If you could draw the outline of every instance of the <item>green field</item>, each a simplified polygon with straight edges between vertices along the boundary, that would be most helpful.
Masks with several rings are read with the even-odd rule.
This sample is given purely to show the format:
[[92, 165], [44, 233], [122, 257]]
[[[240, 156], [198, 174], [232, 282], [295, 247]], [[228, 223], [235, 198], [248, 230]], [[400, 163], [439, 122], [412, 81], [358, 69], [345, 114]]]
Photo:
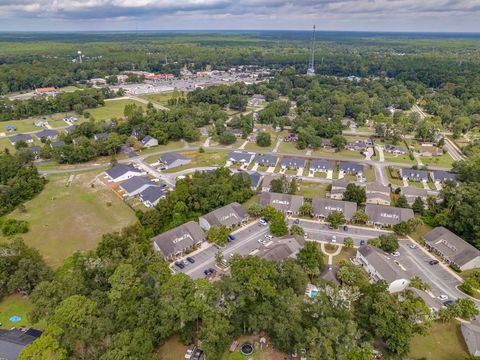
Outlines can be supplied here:
[[452, 321], [448, 323], [434, 322], [427, 336], [422, 336], [418, 335], [413, 338], [411, 344], [410, 358], [416, 359], [439, 360], [455, 360], [466, 359], [469, 355], [460, 330], [460, 323], [456, 321]]
[[281, 142], [280, 146], [279, 144], [278, 152], [282, 153], [295, 154], [300, 154], [305, 155], [306, 153], [306, 149], [301, 150], [297, 149], [295, 143], [291, 142]]
[[250, 151], [256, 152], [257, 153], [261, 153], [268, 152], [272, 151], [276, 143], [275, 139], [273, 138], [272, 137], [272, 142], [270, 146], [264, 147], [258, 146], [256, 143], [252, 142], [247, 142], [249, 143], [245, 146], [245, 150]]
[[355, 257], [357, 250], [354, 248], [349, 248], [343, 247], [339, 255], [333, 257], [333, 264], [338, 264], [342, 261], [346, 260], [347, 261], [351, 258]]
[[[171, 91], [169, 92], [165, 92], [154, 94], [150, 94], [141, 96], [141, 98], [145, 99], [158, 104], [164, 105], [168, 105], [168, 100], [169, 100], [174, 97], [175, 93], [176, 92]], [[183, 93], [179, 92], [178, 91], [177, 95], [183, 95]]]
[[[27, 314], [30, 310], [31, 304], [28, 298], [18, 294], [14, 294], [4, 298], [0, 302], [0, 328], [7, 329], [14, 327], [22, 327], [20, 326], [28, 327], [32, 325], [27, 318]], [[9, 318], [13, 316], [17, 316], [21, 317], [21, 321], [17, 322], [10, 322]]]
[[226, 157], [229, 151], [222, 151], [218, 150], [214, 151], [209, 151], [207, 150], [203, 153], [198, 152], [198, 150], [193, 150], [189, 151], [184, 151], [179, 153], [191, 159], [191, 163], [186, 165], [181, 166], [165, 170], [162, 172], [169, 173], [175, 173], [183, 170], [192, 168], [196, 167], [215, 166], [225, 166]]
[[376, 178], [375, 172], [372, 166], [368, 165], [364, 167], [364, 175], [366, 179], [367, 182], [373, 182], [377, 179]]
[[424, 165], [429, 166], [447, 167], [451, 167], [454, 161], [448, 153], [447, 153], [442, 154], [444, 155], [427, 158], [429, 157], [420, 157], [421, 160]]
[[64, 259], [77, 250], [90, 250], [95, 248], [102, 235], [108, 232], [119, 231], [124, 227], [133, 223], [136, 219], [133, 211], [124, 204], [122, 200], [115, 195], [113, 191], [95, 178], [101, 171], [97, 171], [71, 175], [57, 175], [48, 177], [49, 181], [42, 193], [32, 200], [25, 203], [26, 213], [21, 213], [17, 210], [12, 213], [10, 217], [29, 221], [30, 232], [21, 235], [27, 244], [39, 250], [49, 264], [55, 267], [60, 265]]
[[123, 118], [124, 114], [124, 107], [129, 104], [135, 104], [140, 106], [146, 109], [146, 105], [134, 100], [128, 100], [123, 99], [119, 100], [115, 100], [105, 101], [105, 106], [100, 107], [87, 110], [93, 117], [96, 121], [106, 120], [114, 118]]
[[326, 197], [327, 187], [329, 184], [325, 183], [319, 183], [313, 182], [303, 181], [299, 183], [299, 189], [296, 194], [299, 195], [309, 198], [314, 198], [312, 197], [320, 198], [324, 198]]
[[314, 151], [313, 150], [313, 155], [328, 157], [335, 158], [339, 158], [343, 157], [346, 158], [363, 159], [364, 157], [361, 153], [356, 151], [344, 150], [332, 152], [333, 151], [328, 151], [325, 149], [321, 148]]

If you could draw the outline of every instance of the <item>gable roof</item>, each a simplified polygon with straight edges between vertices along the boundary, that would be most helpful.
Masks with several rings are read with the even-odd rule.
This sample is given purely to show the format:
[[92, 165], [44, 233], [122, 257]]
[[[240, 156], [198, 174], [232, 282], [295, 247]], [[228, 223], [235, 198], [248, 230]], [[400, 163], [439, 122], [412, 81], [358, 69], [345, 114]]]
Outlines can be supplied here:
[[249, 153], [245, 152], [233, 152], [228, 155], [228, 160], [236, 162], [250, 162], [254, 154]]
[[433, 181], [447, 181], [449, 180], [454, 181], [458, 181], [458, 177], [457, 174], [442, 170], [432, 170], [430, 173], [431, 176]]
[[364, 167], [363, 164], [361, 164], [353, 162], [340, 162], [339, 165], [339, 171], [350, 172], [355, 172], [359, 173], [364, 171]]
[[320, 160], [314, 159], [310, 161], [309, 168], [311, 170], [323, 170], [327, 171], [335, 169], [334, 168], [334, 163], [333, 161], [325, 160]]
[[299, 158], [295, 157], [290, 157], [292, 158], [283, 158], [282, 162], [282, 166], [293, 167], [301, 168], [302, 167], [304, 168], [306, 164], [306, 160], [304, 159]]
[[472, 245], [467, 242], [460, 237], [444, 227], [437, 227], [432, 230], [423, 236], [425, 243], [436, 250], [441, 253], [443, 257], [461, 267], [463, 266], [472, 260], [480, 256], [480, 251]]
[[44, 129], [46, 130], [42, 130], [36, 133], [35, 132], [35, 136], [39, 139], [46, 138], [53, 138], [58, 136], [59, 135], [58, 131], [51, 129]]
[[128, 193], [131, 193], [147, 185], [155, 186], [159, 186], [160, 185], [153, 182], [149, 178], [141, 176], [135, 176], [120, 184], [121, 188]]
[[295, 256], [303, 246], [305, 242], [304, 238], [300, 236], [296, 236], [286, 235], [286, 236], [276, 239], [274, 243], [267, 246], [263, 245], [255, 255], [270, 261], [280, 261], [286, 259], [286, 258]]
[[480, 328], [477, 324], [464, 322], [462, 320], [461, 327], [461, 331], [468, 349], [471, 355], [476, 356], [480, 356]]
[[74, 125], [76, 124], [72, 125], [71, 125], [67, 127], [64, 129], [66, 133], [70, 133], [74, 131], [78, 126], [79, 125]]
[[26, 149], [30, 151], [34, 154], [39, 154], [41, 150], [40, 146], [33, 146], [26, 148]]
[[377, 183], [368, 183], [366, 186], [366, 193], [379, 193], [383, 194], [388, 195], [391, 193], [391, 189], [389, 186], [385, 186], [381, 184]]
[[139, 194], [142, 200], [150, 202], [152, 204], [154, 204], [164, 196], [166, 192], [164, 187], [158, 186], [149, 186]]
[[227, 227], [237, 224], [248, 218], [248, 212], [237, 202], [232, 203], [217, 209], [207, 214], [200, 217], [200, 219], [204, 219], [211, 225], [215, 225], [219, 226], [223, 225]]
[[429, 191], [425, 189], [420, 188], [413, 186], [409, 186], [407, 187], [401, 187], [401, 192], [404, 196], [409, 197], [425, 197], [428, 195]]
[[303, 196], [285, 194], [266, 192], [261, 194], [259, 202], [262, 206], [270, 205], [280, 211], [290, 211], [295, 213], [298, 212], [303, 203], [304, 199]]
[[31, 136], [27, 134], [18, 134], [11, 136], [8, 138], [9, 140], [12, 144], [22, 140], [26, 142], [33, 140]]
[[165, 257], [169, 257], [183, 251], [183, 250], [191, 247], [196, 244], [205, 240], [205, 235], [198, 223], [191, 221], [156, 236], [151, 239], [161, 251]]
[[160, 157], [160, 161], [165, 164], [170, 165], [176, 161], [179, 160], [190, 160], [189, 158], [183, 155], [176, 153], [165, 153]]
[[131, 164], [118, 164], [113, 167], [112, 168], [105, 171], [107, 175], [114, 179], [118, 178], [129, 172], [134, 172], [139, 174], [142, 172], [141, 171], [137, 169]]
[[414, 214], [412, 209], [394, 207], [390, 206], [379, 205], [373, 204], [366, 204], [365, 208], [365, 212], [368, 217], [370, 222], [378, 223], [388, 225], [394, 225], [407, 220], [414, 217]]
[[54, 141], [56, 142], [51, 142], [50, 145], [51, 149], [52, 148], [63, 146], [65, 145], [65, 142], [63, 141]]
[[406, 279], [408, 276], [408, 274], [400, 268], [400, 266], [396, 264], [390, 259], [388, 259], [386, 254], [381, 250], [369, 245], [363, 245], [357, 250], [375, 270], [380, 276], [384, 280], [388, 283], [391, 283], [396, 280], [401, 279]]
[[332, 181], [332, 189], [337, 188], [346, 189], [346, 188], [350, 182], [349, 180], [344, 178], [345, 179], [337, 179]]
[[324, 215], [323, 216], [327, 217], [331, 212], [336, 211], [343, 213], [346, 220], [350, 220], [353, 216], [357, 209], [357, 204], [353, 202], [338, 200], [331, 199], [327, 199], [313, 198], [312, 200], [313, 210], [313, 214], [316, 216]]
[[257, 155], [254, 160], [255, 163], [259, 164], [263, 164], [272, 165], [272, 166], [276, 164], [278, 160], [278, 157], [271, 155], [266, 154], [262, 155]]
[[257, 172], [254, 172], [249, 174], [251, 181], [252, 188], [254, 188], [256, 189], [259, 185], [261, 181], [262, 177], [262, 175], [261, 174]]
[[96, 140], [106, 140], [108, 138], [109, 134], [107, 132], [104, 132], [100, 133], [96, 133], [94, 136]]
[[428, 180], [428, 176], [427, 171], [422, 170], [410, 169], [402, 169], [404, 168], [400, 169], [400, 174], [402, 177], [406, 177], [409, 179], [422, 179]]
[[141, 142], [144, 146], [146, 144], [151, 140], [156, 140], [156, 139], [149, 135], [145, 136], [141, 141]]

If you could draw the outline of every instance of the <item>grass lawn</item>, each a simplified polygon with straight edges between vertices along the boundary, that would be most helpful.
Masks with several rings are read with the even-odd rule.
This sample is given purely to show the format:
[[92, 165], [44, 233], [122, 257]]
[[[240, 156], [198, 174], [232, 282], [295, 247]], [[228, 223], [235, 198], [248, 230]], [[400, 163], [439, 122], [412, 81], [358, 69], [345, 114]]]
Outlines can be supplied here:
[[184, 359], [185, 353], [188, 347], [184, 345], [179, 341], [179, 335], [175, 335], [167, 339], [165, 343], [157, 350], [157, 354], [159, 355], [159, 359], [164, 360], [173, 360]]
[[356, 253], [357, 250], [354, 248], [346, 248], [344, 245], [339, 255], [333, 257], [333, 264], [337, 265], [338, 264], [342, 261], [345, 260], [355, 257]]
[[432, 230], [432, 227], [426, 224], [422, 223], [416, 229], [416, 231], [409, 235], [415, 240], [419, 242], [423, 243], [422, 236], [424, 235], [431, 230]]
[[250, 151], [256, 152], [257, 153], [261, 153], [268, 152], [272, 151], [275, 145], [275, 142], [273, 138], [270, 146], [264, 147], [258, 146], [256, 143], [252, 142], [247, 142], [249, 143], [245, 146], [245, 150]]
[[243, 206], [246, 210], [247, 209], [254, 204], [259, 204], [260, 194], [255, 194], [257, 195], [254, 195], [249, 199], [245, 202], [244, 201]]
[[162, 172], [169, 173], [175, 173], [187, 169], [196, 167], [213, 166], [224, 166], [228, 152], [219, 150], [213, 151], [206, 150], [204, 153], [199, 153], [197, 149], [189, 151], [180, 152], [180, 154], [184, 155], [192, 160], [190, 164], [185, 165], [165, 170]]
[[[118, 231], [136, 221], [135, 213], [115, 195], [113, 191], [96, 178], [100, 171], [96, 171], [66, 175], [53, 175], [48, 177], [49, 181], [42, 193], [25, 204], [26, 212], [21, 214], [17, 209], [9, 217], [28, 221], [30, 229], [28, 233], [21, 235], [27, 245], [37, 248], [48, 263], [55, 267], [59, 266], [64, 259], [76, 251], [89, 250], [94, 249], [103, 234], [109, 232]], [[0, 241], [6, 239], [0, 237]], [[90, 186], [94, 182], [94, 187]]]
[[430, 360], [458, 360], [467, 358], [469, 355], [460, 330], [460, 323], [457, 321], [452, 321], [448, 323], [434, 322], [427, 336], [422, 336], [418, 335], [413, 338], [411, 342], [411, 349], [409, 357], [414, 359], [418, 359], [422, 358]]
[[136, 101], [132, 100], [127, 100], [121, 99], [123, 100], [115, 100], [105, 101], [105, 105], [101, 107], [86, 110], [93, 116], [93, 118], [97, 121], [105, 120], [115, 118], [123, 118], [124, 114], [124, 107], [129, 104], [135, 104], [140, 106], [146, 109], [146, 105]]
[[408, 154], [400, 155], [397, 156], [384, 152], [384, 157], [386, 162], [401, 163], [410, 164], [414, 165], [418, 163], [417, 162], [415, 159], [411, 160]]
[[11, 151], [11, 152], [15, 152], [16, 151], [14, 146], [12, 145], [8, 139], [9, 138], [0, 138], [0, 151], [4, 152], [4, 149], [7, 149]]
[[[185, 144], [181, 141], [171, 141], [164, 145], [160, 145], [149, 148], [137, 150], [136, 153], [140, 155], [143, 154], [155, 153], [160, 151], [164, 151], [184, 148]], [[161, 156], [159, 155], [154, 155], [156, 156], [148, 157], [146, 162], [155, 162]], [[154, 158], [156, 159], [153, 161], [151, 160]]]
[[427, 157], [421, 157], [421, 160], [424, 165], [429, 166], [450, 167], [451, 167], [454, 161], [448, 153], [444, 153], [443, 155], [429, 158]]
[[312, 155], [316, 155], [334, 158], [339, 158], [343, 157], [346, 158], [363, 159], [364, 157], [360, 152], [348, 150], [334, 151], [334, 152], [326, 150], [322, 148], [321, 148], [314, 151]]
[[[173, 97], [174, 93], [173, 91], [168, 91], [170, 92], [165, 92], [154, 94], [150, 94], [141, 96], [141, 98], [148, 100], [152, 102], [157, 103], [163, 105], [168, 105], [168, 100], [169, 100]], [[179, 96], [183, 94], [182, 92], [176, 92]]]
[[317, 197], [318, 198], [324, 198], [326, 197], [327, 187], [329, 184], [325, 183], [319, 183], [313, 182], [303, 181], [299, 183], [299, 189], [297, 193], [295, 194], [300, 195], [309, 198]]
[[[0, 328], [7, 329], [14, 327], [18, 327], [23, 326], [27, 327], [32, 325], [27, 318], [27, 314], [30, 310], [31, 304], [28, 298], [23, 296], [19, 294], [14, 294], [4, 298], [4, 299], [0, 301], [0, 324], [1, 322]], [[9, 318], [15, 315], [21, 317], [21, 321], [17, 322], [10, 322]]]
[[301, 154], [305, 155], [306, 153], [306, 149], [301, 150], [297, 149], [295, 143], [291, 142], [281, 142], [280, 146], [279, 144], [278, 152], [282, 153], [295, 154]]
[[366, 181], [369, 182], [374, 182], [376, 179], [375, 172], [372, 166], [368, 165], [364, 167], [364, 176], [366, 177]]

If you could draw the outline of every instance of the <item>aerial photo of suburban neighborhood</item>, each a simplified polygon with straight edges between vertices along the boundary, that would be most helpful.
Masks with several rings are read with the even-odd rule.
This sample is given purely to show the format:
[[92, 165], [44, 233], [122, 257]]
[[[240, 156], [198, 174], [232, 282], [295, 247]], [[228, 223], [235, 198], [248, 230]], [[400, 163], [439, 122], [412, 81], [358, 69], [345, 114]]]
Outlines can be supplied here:
[[[0, 89], [0, 360], [47, 360], [173, 360], [398, 359], [467, 360], [480, 356], [480, 38], [468, 12], [480, 15], [467, 5], [455, 21], [439, 23], [420, 10], [432, 30], [420, 26], [407, 33], [403, 9], [391, 25], [379, 19], [377, 28], [335, 2], [303, 9], [324, 20], [323, 24], [294, 10], [286, 17], [290, 5], [264, 3], [253, 18], [267, 21], [265, 30], [229, 30], [254, 27], [240, 13], [255, 12], [249, 2], [190, 2], [176, 6], [157, 1], [131, 4], [64, 1], [27, 1], [25, 7], [0, 4]], [[357, 25], [337, 27], [326, 18], [344, 14]], [[176, 20], [166, 20], [170, 31], [150, 25], [166, 11]], [[380, 3], [359, 0], [370, 20]], [[200, 30], [185, 30], [182, 18], [192, 20]], [[431, 1], [444, 12], [454, 11], [445, 2]], [[276, 17], [287, 19], [287, 30], [278, 30]], [[145, 17], [148, 30], [138, 30], [137, 22]]]

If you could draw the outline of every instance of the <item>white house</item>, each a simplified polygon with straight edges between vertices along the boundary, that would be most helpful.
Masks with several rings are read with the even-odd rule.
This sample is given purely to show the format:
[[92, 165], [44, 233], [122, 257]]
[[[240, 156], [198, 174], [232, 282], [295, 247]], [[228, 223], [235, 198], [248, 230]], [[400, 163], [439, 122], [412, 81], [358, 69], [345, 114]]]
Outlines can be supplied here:
[[148, 135], [141, 140], [143, 147], [147, 148], [151, 147], [159, 145], [158, 144], [158, 140]]
[[117, 182], [121, 182], [129, 179], [135, 176], [141, 176], [142, 172], [129, 163], [128, 165], [122, 164], [118, 164], [110, 169], [105, 171], [106, 177], [109, 181]]

